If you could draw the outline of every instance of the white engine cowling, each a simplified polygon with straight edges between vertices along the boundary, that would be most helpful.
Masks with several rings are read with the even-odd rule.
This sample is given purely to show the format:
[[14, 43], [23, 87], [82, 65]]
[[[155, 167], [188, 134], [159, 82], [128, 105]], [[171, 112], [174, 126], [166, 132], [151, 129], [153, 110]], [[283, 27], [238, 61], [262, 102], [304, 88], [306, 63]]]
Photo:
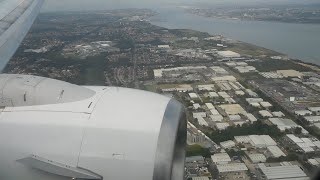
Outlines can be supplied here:
[[142, 180], [182, 180], [184, 176], [184, 165], [186, 138], [186, 120], [184, 110], [181, 104], [174, 100], [154, 93], [124, 88], [110, 87], [83, 87], [52, 79], [26, 75], [9, 75], [1, 74], [0, 79], [0, 113], [0, 179], [11, 180], [49, 180], [84, 179], [125, 180], [129, 179]]

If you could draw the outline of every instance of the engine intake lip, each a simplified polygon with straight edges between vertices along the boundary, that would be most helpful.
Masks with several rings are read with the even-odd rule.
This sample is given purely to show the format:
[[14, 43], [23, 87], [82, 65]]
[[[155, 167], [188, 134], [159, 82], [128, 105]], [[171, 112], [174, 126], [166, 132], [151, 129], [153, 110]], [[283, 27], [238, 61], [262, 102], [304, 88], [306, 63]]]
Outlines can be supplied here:
[[187, 125], [185, 111], [183, 106], [176, 100], [172, 99], [168, 103], [163, 119], [158, 140], [155, 162], [153, 176], [153, 180], [180, 180], [184, 179], [185, 150], [186, 146], [187, 132]]

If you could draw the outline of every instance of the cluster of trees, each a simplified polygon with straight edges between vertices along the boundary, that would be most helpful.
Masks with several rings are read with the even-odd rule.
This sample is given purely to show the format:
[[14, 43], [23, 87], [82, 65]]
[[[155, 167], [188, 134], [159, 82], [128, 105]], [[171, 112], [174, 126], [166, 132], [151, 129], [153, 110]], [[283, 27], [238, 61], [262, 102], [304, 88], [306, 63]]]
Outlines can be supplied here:
[[234, 127], [233, 126], [229, 127], [225, 130], [221, 131], [214, 131], [211, 133], [207, 134], [214, 142], [218, 143], [229, 140], [234, 138], [234, 136], [256, 135], [269, 135], [276, 138], [283, 136], [283, 133], [279, 131], [279, 129], [275, 126], [270, 126], [266, 124], [264, 124], [260, 121], [257, 121], [250, 125], [244, 123], [242, 127], [238, 126]]
[[200, 145], [188, 145], [186, 151], [186, 156], [188, 157], [192, 156], [196, 156], [211, 157], [211, 154], [209, 149], [201, 147]]

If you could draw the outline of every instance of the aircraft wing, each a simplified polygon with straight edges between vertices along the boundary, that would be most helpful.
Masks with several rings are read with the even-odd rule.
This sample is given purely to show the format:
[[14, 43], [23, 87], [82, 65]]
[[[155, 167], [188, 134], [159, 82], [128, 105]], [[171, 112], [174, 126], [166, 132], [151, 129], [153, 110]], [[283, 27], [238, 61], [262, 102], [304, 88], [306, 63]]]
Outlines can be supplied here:
[[0, 71], [2, 71], [19, 46], [23, 39], [26, 35], [38, 14], [42, 5], [44, 0], [6, 0], [0, 3]]

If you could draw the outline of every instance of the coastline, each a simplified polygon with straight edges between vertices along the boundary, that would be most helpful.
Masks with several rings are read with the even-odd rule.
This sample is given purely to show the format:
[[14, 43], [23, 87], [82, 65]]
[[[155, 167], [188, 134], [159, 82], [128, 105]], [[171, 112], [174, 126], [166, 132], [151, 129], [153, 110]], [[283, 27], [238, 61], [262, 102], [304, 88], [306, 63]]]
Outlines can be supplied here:
[[306, 63], [310, 63], [319, 67], [320, 63], [320, 55], [317, 47], [319, 46], [320, 38], [319, 34], [320, 24], [309, 24], [287, 23], [271, 21], [255, 21], [233, 20], [218, 19], [199, 16], [184, 12], [182, 8], [165, 8], [161, 9], [152, 9], [157, 12], [155, 16], [149, 18], [147, 21], [154, 25], [170, 29], [190, 29], [202, 32], [207, 32], [210, 34], [216, 34], [231, 38], [235, 40], [253, 45], [287, 55], [291, 59], [298, 59]]

